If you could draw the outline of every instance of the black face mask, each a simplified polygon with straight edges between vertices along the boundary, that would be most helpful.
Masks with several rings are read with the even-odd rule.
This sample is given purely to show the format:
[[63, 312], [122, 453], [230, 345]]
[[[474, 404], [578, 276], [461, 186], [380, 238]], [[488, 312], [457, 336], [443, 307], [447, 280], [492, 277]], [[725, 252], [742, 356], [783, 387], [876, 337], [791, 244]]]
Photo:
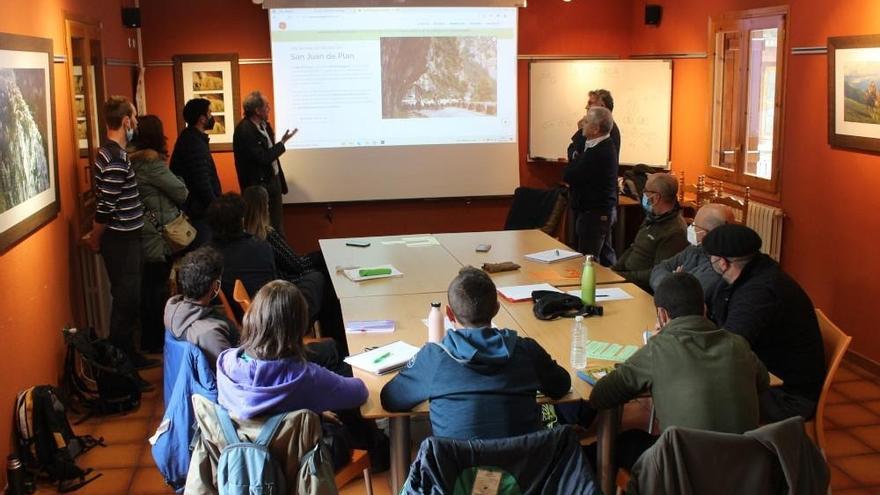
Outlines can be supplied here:
[[205, 130], [211, 130], [214, 128], [215, 124], [215, 118], [212, 116], [206, 121], [205, 126]]

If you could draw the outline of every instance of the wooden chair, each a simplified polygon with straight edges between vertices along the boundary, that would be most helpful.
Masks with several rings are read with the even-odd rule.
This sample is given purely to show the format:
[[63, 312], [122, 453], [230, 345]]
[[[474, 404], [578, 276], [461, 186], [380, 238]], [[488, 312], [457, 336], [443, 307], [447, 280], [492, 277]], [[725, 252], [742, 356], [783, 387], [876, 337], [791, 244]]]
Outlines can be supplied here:
[[685, 172], [681, 170], [679, 177], [678, 199], [681, 206], [685, 208], [692, 208], [695, 213], [703, 203], [706, 198], [705, 179], [704, 175], [699, 175], [696, 184], [686, 184]]
[[853, 338], [848, 336], [827, 317], [820, 309], [815, 308], [824, 347], [826, 370], [826, 375], [817, 406], [816, 413], [812, 421], [805, 422], [805, 427], [809, 436], [814, 439], [820, 450], [825, 453], [825, 439], [824, 422], [825, 404], [836, 372]]
[[218, 297], [223, 307], [224, 313], [227, 319], [235, 325], [240, 332], [241, 329], [240, 324], [235, 316], [234, 312], [225, 295], [222, 290], [218, 293]]
[[352, 452], [352, 457], [350, 462], [340, 470], [335, 473], [335, 483], [337, 488], [341, 488], [358, 476], [362, 474], [364, 479], [367, 495], [373, 495], [372, 482], [370, 470], [371, 466], [371, 460], [367, 451], [354, 449]]
[[233, 293], [233, 299], [238, 303], [241, 308], [243, 312], [247, 312], [250, 306], [251, 302], [250, 297], [244, 285], [240, 279], [236, 279], [234, 284]]
[[705, 203], [710, 203], [721, 204], [730, 207], [733, 211], [736, 222], [743, 225], [747, 225], [750, 196], [750, 187], [746, 187], [742, 198], [731, 196], [725, 196], [723, 192], [723, 187], [719, 181], [711, 192], [707, 196]]

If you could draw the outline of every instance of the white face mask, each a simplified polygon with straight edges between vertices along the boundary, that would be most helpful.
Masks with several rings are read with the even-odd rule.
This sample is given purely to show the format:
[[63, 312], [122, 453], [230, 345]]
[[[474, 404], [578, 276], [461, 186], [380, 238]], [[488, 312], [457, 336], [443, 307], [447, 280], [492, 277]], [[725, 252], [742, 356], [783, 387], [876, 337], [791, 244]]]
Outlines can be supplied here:
[[696, 227], [692, 224], [687, 227], [687, 239], [690, 244], [695, 246], [699, 245], [697, 238]]

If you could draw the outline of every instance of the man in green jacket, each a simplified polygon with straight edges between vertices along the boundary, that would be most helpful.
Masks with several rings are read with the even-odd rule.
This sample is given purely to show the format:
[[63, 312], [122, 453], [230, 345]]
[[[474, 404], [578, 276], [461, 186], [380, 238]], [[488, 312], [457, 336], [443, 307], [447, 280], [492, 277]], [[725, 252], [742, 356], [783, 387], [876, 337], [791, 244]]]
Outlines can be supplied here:
[[687, 227], [681, 215], [681, 211], [677, 201], [677, 182], [674, 176], [666, 173], [649, 174], [643, 193], [642, 206], [646, 213], [646, 217], [633, 242], [613, 266], [612, 269], [631, 282], [650, 292], [650, 278], [653, 267], [662, 261], [674, 256], [689, 245], [686, 232]]
[[[673, 273], [660, 284], [654, 297], [660, 331], [627, 361], [596, 383], [590, 397], [590, 404], [597, 409], [609, 408], [624, 404], [641, 394], [650, 391], [661, 430], [674, 426], [739, 434], [757, 427], [759, 420], [758, 395], [769, 387], [769, 376], [765, 367], [751, 350], [747, 341], [738, 335], [717, 328], [705, 315], [702, 287], [696, 278], [686, 273]], [[629, 430], [618, 436], [616, 460], [618, 465], [629, 469], [642, 453], [656, 441], [655, 437], [642, 430]]]

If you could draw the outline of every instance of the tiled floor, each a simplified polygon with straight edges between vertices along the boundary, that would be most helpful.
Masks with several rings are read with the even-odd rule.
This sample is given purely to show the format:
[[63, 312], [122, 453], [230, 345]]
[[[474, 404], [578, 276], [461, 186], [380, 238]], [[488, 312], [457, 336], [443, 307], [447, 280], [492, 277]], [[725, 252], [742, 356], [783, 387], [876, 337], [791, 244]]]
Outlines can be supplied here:
[[[836, 495], [880, 495], [880, 377], [850, 362], [845, 362], [839, 370], [826, 409], [827, 454], [832, 468], [832, 487]], [[156, 385], [156, 391], [145, 394], [142, 405], [137, 411], [121, 417], [96, 418], [75, 427], [77, 433], [104, 437], [107, 447], [94, 449], [78, 459], [80, 467], [91, 467], [102, 473], [102, 477], [76, 492], [85, 495], [138, 495], [171, 494], [153, 462], [147, 439], [155, 430], [162, 416], [161, 388], [162, 384], [161, 367], [143, 373], [143, 377]], [[646, 404], [635, 402], [626, 407], [623, 420], [625, 428], [646, 424], [649, 409]], [[373, 487], [375, 495], [390, 495], [386, 472], [373, 477]], [[358, 478], [339, 490], [341, 495], [352, 495], [366, 493], [362, 479]], [[57, 493], [49, 487], [43, 487], [37, 492], [46, 494]]]

